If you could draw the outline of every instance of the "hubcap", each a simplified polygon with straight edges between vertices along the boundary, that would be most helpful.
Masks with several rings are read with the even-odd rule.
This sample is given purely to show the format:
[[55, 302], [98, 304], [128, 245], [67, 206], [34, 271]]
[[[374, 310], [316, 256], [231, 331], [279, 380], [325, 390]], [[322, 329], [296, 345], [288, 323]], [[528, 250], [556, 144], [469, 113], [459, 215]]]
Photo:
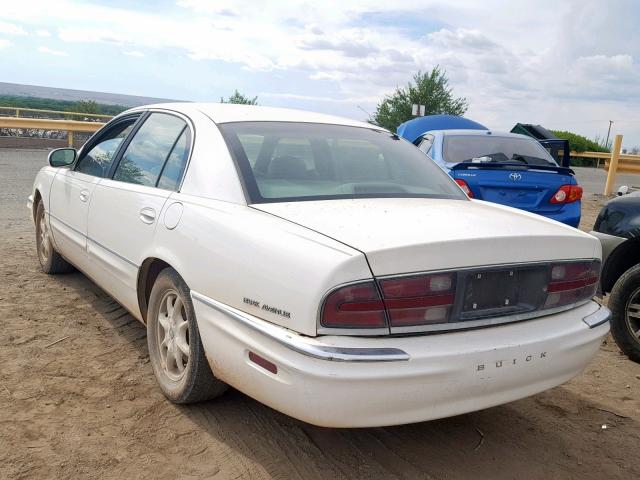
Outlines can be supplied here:
[[158, 313], [157, 330], [157, 337], [158, 341], [162, 367], [167, 376], [171, 379], [175, 381], [179, 380], [183, 375], [190, 358], [189, 335], [187, 318], [183, 303], [176, 291], [170, 290], [164, 294], [160, 304], [160, 308]]
[[48, 230], [45, 219], [44, 210], [39, 219], [38, 224], [38, 252], [40, 259], [43, 264], [47, 262], [48, 259], [51, 252], [51, 242], [50, 242]]
[[631, 295], [627, 304], [626, 311], [626, 318], [627, 324], [632, 334], [637, 341], [640, 341], [640, 288], [637, 288]]

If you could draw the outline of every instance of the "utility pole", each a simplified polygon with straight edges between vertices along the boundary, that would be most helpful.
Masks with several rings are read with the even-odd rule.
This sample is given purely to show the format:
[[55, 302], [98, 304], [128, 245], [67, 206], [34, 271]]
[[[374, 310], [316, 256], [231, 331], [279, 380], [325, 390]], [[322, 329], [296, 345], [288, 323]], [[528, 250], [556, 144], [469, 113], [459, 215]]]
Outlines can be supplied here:
[[368, 112], [363, 108], [359, 105], [356, 105], [356, 107], [362, 111], [366, 114], [367, 114], [368, 117], [371, 118], [371, 114]]
[[610, 135], [611, 127], [613, 123], [613, 121], [611, 120], [609, 120], [609, 126], [607, 135], [605, 143], [605, 148], [608, 148], [608, 143]]

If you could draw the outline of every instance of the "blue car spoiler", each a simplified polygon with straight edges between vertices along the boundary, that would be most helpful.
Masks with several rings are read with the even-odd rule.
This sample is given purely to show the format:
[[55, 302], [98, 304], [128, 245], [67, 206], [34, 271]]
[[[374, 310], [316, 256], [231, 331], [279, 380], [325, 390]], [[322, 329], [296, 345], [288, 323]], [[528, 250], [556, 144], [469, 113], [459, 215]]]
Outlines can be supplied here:
[[575, 172], [571, 169], [566, 167], [547, 165], [533, 165], [514, 162], [491, 163], [487, 162], [461, 162], [451, 167], [451, 170], [464, 170], [473, 168], [492, 169], [510, 168], [514, 167], [537, 170], [554, 171], [561, 174], [571, 175], [575, 176]]

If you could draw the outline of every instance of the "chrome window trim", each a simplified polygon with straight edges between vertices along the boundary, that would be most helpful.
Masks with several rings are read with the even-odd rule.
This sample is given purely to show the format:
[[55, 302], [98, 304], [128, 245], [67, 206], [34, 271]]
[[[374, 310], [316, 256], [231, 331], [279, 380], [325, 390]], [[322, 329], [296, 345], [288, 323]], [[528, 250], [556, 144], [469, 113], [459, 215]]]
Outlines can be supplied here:
[[230, 318], [297, 353], [317, 359], [329, 361], [356, 362], [375, 362], [408, 361], [411, 356], [402, 350], [394, 348], [361, 348], [337, 347], [324, 344], [320, 341], [311, 337], [305, 337], [294, 332], [259, 319], [254, 319], [240, 311], [192, 290], [191, 295], [192, 299], [214, 309]]
[[474, 270], [527, 267], [532, 267], [551, 264], [583, 262], [601, 260], [596, 258], [578, 258], [574, 259], [552, 260], [483, 265], [478, 266], [421, 271], [399, 274], [390, 274], [341, 284], [327, 291], [322, 297], [318, 312], [316, 325], [318, 334], [327, 335], [364, 336], [398, 335], [415, 334], [435, 334], [481, 328], [544, 317], [573, 309], [589, 302], [590, 299], [559, 307], [536, 310], [532, 312], [526, 312], [496, 317], [428, 325], [424, 325], [367, 329], [329, 328], [321, 326], [322, 313], [326, 298], [336, 290], [350, 285], [373, 281], [377, 282], [386, 279], [392, 279], [450, 272], [464, 272]]

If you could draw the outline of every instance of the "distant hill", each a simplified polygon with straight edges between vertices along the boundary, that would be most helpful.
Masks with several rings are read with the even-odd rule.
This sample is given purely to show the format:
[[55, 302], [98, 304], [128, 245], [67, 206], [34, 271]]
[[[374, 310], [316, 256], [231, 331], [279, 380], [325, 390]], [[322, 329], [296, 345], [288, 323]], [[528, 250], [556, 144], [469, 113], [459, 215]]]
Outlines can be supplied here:
[[92, 100], [100, 104], [130, 107], [154, 103], [159, 103], [175, 101], [167, 99], [129, 95], [68, 89], [19, 84], [0, 82], [0, 96], [17, 97], [31, 97], [41, 99], [49, 99], [61, 101], [73, 102], [83, 100]]

